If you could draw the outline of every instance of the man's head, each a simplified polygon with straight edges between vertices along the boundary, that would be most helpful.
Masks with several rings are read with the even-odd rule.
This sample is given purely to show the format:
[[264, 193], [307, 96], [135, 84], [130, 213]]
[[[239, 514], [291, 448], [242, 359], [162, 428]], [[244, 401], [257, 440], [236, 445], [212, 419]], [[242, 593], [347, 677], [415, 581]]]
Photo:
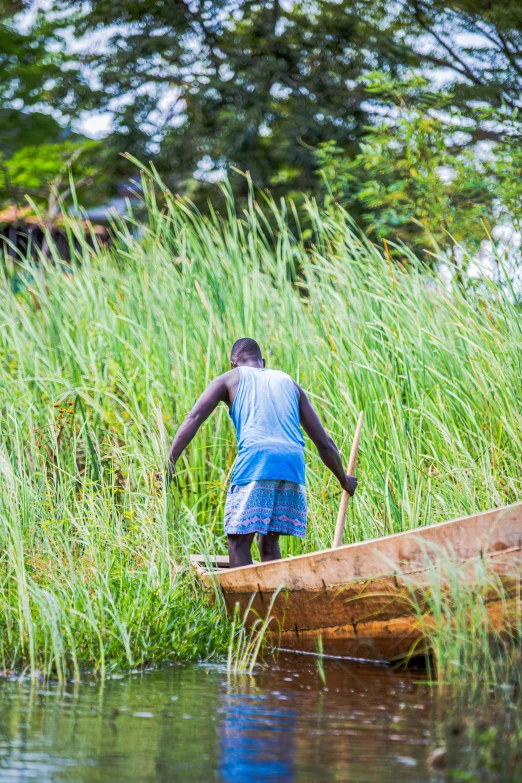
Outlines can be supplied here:
[[233, 345], [230, 358], [232, 369], [241, 365], [247, 365], [261, 368], [265, 367], [265, 361], [262, 356], [261, 350], [259, 344], [254, 340], [250, 338], [240, 338]]

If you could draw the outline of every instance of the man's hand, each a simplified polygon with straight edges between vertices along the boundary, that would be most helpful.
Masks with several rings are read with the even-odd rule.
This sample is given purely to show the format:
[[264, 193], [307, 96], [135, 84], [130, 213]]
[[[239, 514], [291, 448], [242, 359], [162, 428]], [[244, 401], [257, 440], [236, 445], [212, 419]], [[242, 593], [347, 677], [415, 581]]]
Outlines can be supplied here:
[[168, 490], [172, 484], [178, 489], [181, 489], [181, 484], [179, 474], [176, 468], [176, 464], [169, 460], [166, 467], [164, 475], [165, 485]]
[[346, 475], [344, 481], [341, 482], [342, 489], [348, 492], [350, 496], [353, 496], [358, 484], [358, 480], [354, 476]]

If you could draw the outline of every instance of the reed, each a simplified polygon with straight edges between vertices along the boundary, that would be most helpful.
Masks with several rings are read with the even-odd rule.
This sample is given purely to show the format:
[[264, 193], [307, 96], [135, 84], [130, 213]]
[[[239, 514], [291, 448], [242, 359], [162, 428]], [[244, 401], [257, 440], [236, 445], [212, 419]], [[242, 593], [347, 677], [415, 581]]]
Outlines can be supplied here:
[[[452, 551], [432, 545], [425, 553], [424, 578], [425, 585], [421, 588], [408, 577], [404, 577], [424, 639], [419, 643], [428, 654], [427, 665], [440, 686], [449, 686], [454, 698], [460, 691], [465, 697], [478, 703], [484, 695], [489, 698], [491, 691], [498, 689], [520, 692], [522, 684], [522, 613], [521, 574], [511, 569], [505, 573], [492, 569], [487, 560], [481, 559], [462, 565]], [[411, 652], [419, 652], [419, 646]]]
[[[230, 633], [219, 602], [210, 603], [195, 587], [187, 561], [190, 551], [226, 552], [221, 515], [234, 455], [234, 434], [224, 407], [207, 422], [181, 461], [177, 484], [168, 489], [156, 475], [162, 471], [168, 441], [208, 380], [227, 369], [230, 345], [245, 334], [260, 340], [269, 364], [290, 372], [307, 390], [340, 449], [347, 450], [359, 410], [365, 409], [365, 426], [359, 454], [360, 485], [346, 524], [346, 543], [405, 530], [513, 501], [519, 497], [522, 424], [519, 401], [522, 360], [520, 313], [512, 293], [485, 281], [474, 295], [457, 288], [449, 290], [403, 251], [402, 262], [391, 268], [383, 251], [359, 235], [341, 208], [321, 209], [311, 201], [300, 216], [291, 204], [251, 201], [239, 215], [227, 190], [228, 214], [202, 217], [189, 202], [166, 192], [152, 171], [144, 175], [147, 218], [114, 225], [114, 245], [93, 251], [80, 224], [67, 220], [75, 261], [66, 267], [53, 247], [52, 261], [5, 263], [0, 284], [0, 635], [3, 668], [23, 665], [62, 678], [79, 675], [85, 666], [101, 671], [176, 657], [183, 659], [226, 654]], [[284, 541], [284, 556], [330, 546], [340, 492], [311, 447], [307, 448], [310, 518], [307, 540]]]
[[247, 630], [246, 623], [247, 617], [252, 610], [253, 596], [243, 616], [241, 616], [240, 607], [237, 603], [231, 620], [230, 627], [230, 639], [227, 660], [227, 670], [229, 674], [247, 674], [252, 675], [258, 663], [266, 649], [266, 635], [270, 625], [275, 622], [272, 615], [272, 610], [276, 599], [283, 587], [279, 587], [274, 593], [264, 618], [257, 617]]
[[[419, 625], [424, 634], [423, 646], [430, 652], [427, 658], [428, 680], [433, 687], [433, 745], [427, 761], [434, 772], [444, 770], [448, 779], [479, 781], [518, 781], [522, 779], [521, 765], [522, 709], [520, 698], [522, 678], [520, 573], [495, 573], [485, 560], [480, 560], [463, 568], [451, 552], [433, 548], [426, 558], [426, 586], [421, 590], [411, 582], [409, 586]], [[498, 612], [487, 611], [492, 600], [497, 605]]]

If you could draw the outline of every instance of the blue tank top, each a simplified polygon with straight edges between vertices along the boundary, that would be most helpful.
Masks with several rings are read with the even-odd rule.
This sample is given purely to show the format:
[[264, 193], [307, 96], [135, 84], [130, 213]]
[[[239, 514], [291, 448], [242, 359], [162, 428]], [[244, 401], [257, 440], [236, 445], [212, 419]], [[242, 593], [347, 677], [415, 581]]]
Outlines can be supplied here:
[[263, 479], [286, 480], [305, 485], [304, 441], [300, 427], [299, 395], [292, 378], [282, 371], [239, 366], [240, 378], [238, 389], [230, 413], [237, 434], [238, 452], [231, 479], [231, 484], [244, 484]]

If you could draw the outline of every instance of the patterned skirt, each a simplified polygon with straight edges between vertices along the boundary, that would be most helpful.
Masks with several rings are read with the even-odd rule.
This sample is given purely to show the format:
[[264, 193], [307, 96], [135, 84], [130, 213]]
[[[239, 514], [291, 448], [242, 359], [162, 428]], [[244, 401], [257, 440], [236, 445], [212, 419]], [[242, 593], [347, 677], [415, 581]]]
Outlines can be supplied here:
[[232, 485], [227, 494], [225, 509], [225, 531], [227, 535], [236, 534], [259, 533], [265, 535], [270, 532], [274, 532], [304, 538], [306, 534], [307, 510], [306, 489], [304, 485], [282, 480], [260, 480], [242, 485]]

